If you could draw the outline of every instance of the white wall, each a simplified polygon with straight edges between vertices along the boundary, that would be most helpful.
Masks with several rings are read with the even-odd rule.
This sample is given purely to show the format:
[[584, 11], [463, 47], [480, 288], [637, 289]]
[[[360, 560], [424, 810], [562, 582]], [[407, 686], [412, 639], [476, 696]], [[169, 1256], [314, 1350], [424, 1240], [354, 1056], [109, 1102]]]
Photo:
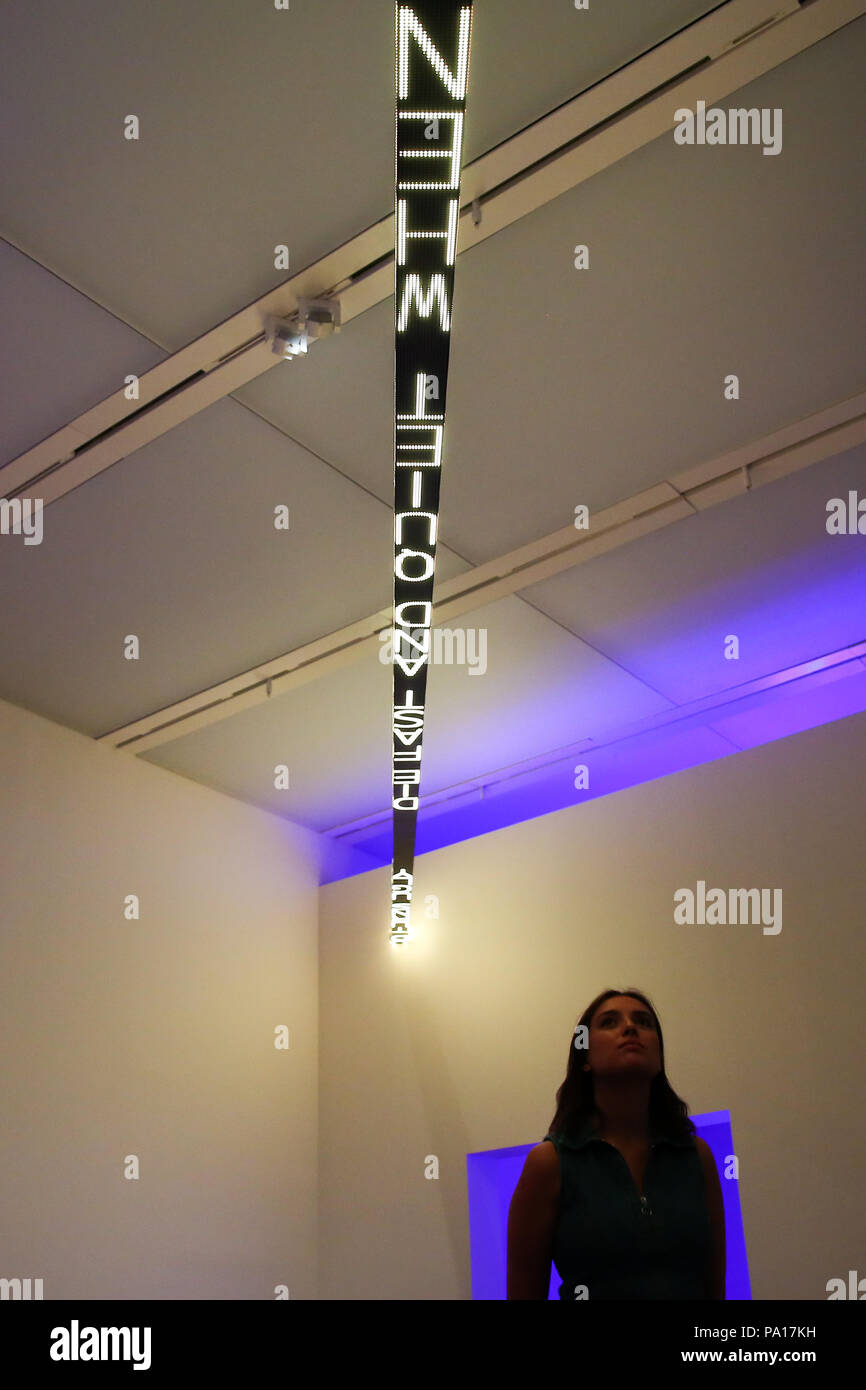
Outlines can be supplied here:
[[[44, 1299], [273, 1299], [275, 1285], [286, 1284], [292, 1299], [316, 1297], [317, 900], [319, 836], [0, 701], [0, 861], [2, 868], [0, 931], [0, 1113], [0, 1278], [42, 1278]], [[124, 898], [133, 892], [141, 898], [140, 921], [124, 919]], [[274, 1050], [274, 1028], [283, 1023], [291, 1030], [289, 1051]], [[124, 1177], [126, 1155], [138, 1156], [140, 1179]]]
[[[320, 941], [316, 940], [318, 837], [0, 701], [2, 912], [0, 919], [0, 1107], [0, 1277], [44, 1278], [44, 1298], [269, 1299], [283, 1282], [295, 1298], [447, 1299], [471, 1296], [464, 1165], [467, 1152], [540, 1140], [551, 1118], [576, 1018], [586, 1002], [605, 985], [645, 987], [661, 1012], [671, 1082], [694, 1111], [731, 1109], [755, 1299], [826, 1298], [825, 1281], [864, 1264], [863, 970], [866, 714], [418, 858], [416, 905], [435, 892], [441, 909], [405, 955], [389, 949], [387, 868], [319, 889]], [[674, 926], [673, 891], [701, 879], [722, 887], [782, 887], [784, 928]], [[122, 899], [140, 895], [141, 921], [125, 921]], [[273, 1027], [290, 1026], [291, 1050], [273, 1050]], [[441, 1179], [424, 1180], [426, 1155], [439, 1155]], [[140, 1180], [123, 1177], [126, 1154], [139, 1157]], [[321, 1278], [316, 1282], [316, 1197], [318, 1193]]]
[[[320, 889], [320, 1298], [450, 1299], [471, 1297], [465, 1170], [466, 1153], [540, 1141], [548, 1128], [578, 1015], [597, 991], [629, 985], [647, 990], [662, 1018], [669, 1079], [694, 1113], [730, 1109], [754, 1299], [825, 1299], [827, 1279], [866, 1269], [866, 1210], [862, 1198], [864, 1121], [863, 990], [866, 817], [866, 713], [417, 858], [414, 918], [424, 934], [403, 954], [388, 947], [388, 868]], [[783, 925], [779, 935], [764, 935], [760, 926], [674, 926], [674, 891], [702, 879], [710, 886], [783, 889]], [[426, 923], [418, 909], [427, 894], [439, 895], [441, 917]], [[440, 1161], [439, 1181], [424, 1179], [425, 1158], [434, 1153]]]

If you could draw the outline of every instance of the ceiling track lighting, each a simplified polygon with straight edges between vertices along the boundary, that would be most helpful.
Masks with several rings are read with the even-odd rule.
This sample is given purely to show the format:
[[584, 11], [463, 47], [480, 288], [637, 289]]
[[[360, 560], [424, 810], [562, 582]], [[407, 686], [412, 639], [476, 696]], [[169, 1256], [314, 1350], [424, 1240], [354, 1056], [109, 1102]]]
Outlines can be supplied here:
[[267, 316], [265, 323], [265, 333], [273, 352], [278, 356], [290, 359], [295, 356], [306, 355], [309, 343], [339, 333], [341, 324], [339, 299], [315, 299], [299, 298], [297, 310], [288, 317]]

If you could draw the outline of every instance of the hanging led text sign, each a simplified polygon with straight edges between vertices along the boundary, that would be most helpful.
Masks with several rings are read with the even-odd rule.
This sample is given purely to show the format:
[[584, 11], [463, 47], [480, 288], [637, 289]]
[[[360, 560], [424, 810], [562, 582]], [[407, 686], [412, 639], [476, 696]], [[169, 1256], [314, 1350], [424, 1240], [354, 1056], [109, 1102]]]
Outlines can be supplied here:
[[396, 5], [395, 411], [394, 462], [395, 528], [393, 652], [393, 814], [394, 844], [391, 891], [391, 945], [402, 945], [409, 937], [436, 550], [465, 106], [469, 64], [472, 6], [449, 0], [424, 0], [416, 5]]

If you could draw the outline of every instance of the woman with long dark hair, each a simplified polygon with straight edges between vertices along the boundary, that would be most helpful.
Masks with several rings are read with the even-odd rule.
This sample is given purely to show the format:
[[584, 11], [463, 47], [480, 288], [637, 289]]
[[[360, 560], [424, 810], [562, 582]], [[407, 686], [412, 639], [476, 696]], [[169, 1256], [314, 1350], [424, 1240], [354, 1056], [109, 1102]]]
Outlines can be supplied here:
[[561, 1278], [559, 1299], [725, 1299], [725, 1232], [721, 1185], [709, 1145], [697, 1136], [685, 1103], [672, 1089], [665, 1074], [662, 1030], [654, 1007], [641, 991], [607, 989], [585, 1008], [570, 1046], [565, 1079], [556, 1094], [557, 1107], [547, 1137], [530, 1151], [510, 1206], [508, 1228], [508, 1299], [547, 1299], [552, 1259]]

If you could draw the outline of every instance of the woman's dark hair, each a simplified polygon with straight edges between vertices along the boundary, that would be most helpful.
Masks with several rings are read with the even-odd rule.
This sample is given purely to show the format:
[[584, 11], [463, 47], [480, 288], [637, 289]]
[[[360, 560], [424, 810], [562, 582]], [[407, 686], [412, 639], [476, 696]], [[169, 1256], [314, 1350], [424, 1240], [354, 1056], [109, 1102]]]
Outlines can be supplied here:
[[[633, 997], [644, 1003], [654, 1020], [659, 1040], [661, 1070], [651, 1083], [649, 1102], [649, 1121], [651, 1130], [678, 1138], [696, 1134], [695, 1126], [688, 1117], [688, 1107], [670, 1086], [665, 1073], [663, 1036], [657, 1013], [647, 996], [637, 989], [616, 989], [610, 988], [597, 995], [583, 1012], [576, 1028], [584, 1024], [588, 1031], [597, 1009], [608, 999], [615, 996]], [[594, 1080], [591, 1072], [585, 1072], [583, 1068], [589, 1057], [588, 1048], [579, 1048], [574, 1034], [570, 1045], [565, 1079], [556, 1093], [557, 1108], [548, 1132], [560, 1134], [576, 1134], [587, 1117], [595, 1113]]]

